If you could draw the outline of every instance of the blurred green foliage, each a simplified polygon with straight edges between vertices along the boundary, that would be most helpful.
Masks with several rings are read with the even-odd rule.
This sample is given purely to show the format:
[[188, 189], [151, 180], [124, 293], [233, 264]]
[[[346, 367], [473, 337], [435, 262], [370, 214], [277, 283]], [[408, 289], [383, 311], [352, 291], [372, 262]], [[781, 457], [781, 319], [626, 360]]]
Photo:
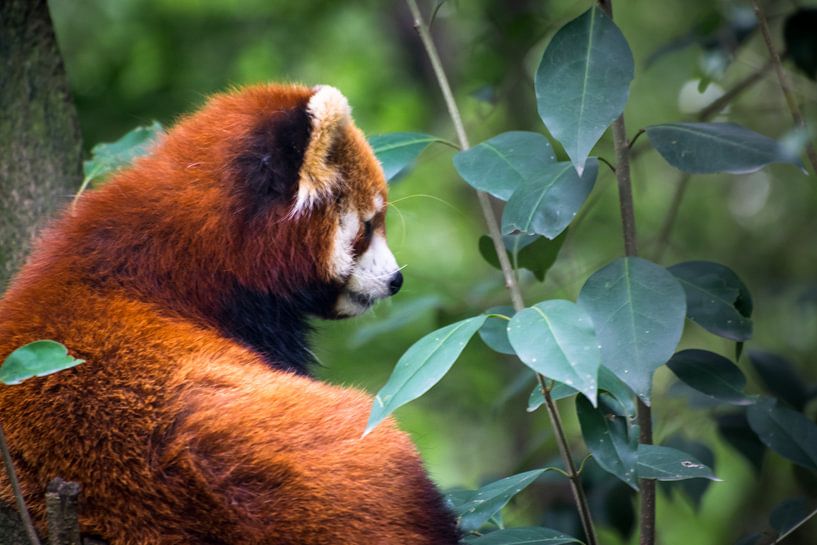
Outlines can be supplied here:
[[[327, 0], [52, 0], [50, 4], [82, 124], [86, 150], [157, 118], [166, 127], [185, 112], [194, 110], [209, 93], [263, 80], [335, 84], [349, 97], [358, 124], [369, 134], [399, 131], [425, 132], [451, 140], [453, 133], [404, 3], [397, 0], [334, 2]], [[500, 274], [479, 255], [478, 240], [484, 228], [472, 190], [458, 179], [451, 164], [451, 148], [435, 145], [424, 152], [417, 168], [393, 184], [388, 225], [391, 245], [404, 269], [406, 284], [400, 294], [360, 319], [322, 324], [316, 340], [322, 379], [375, 390], [383, 384], [403, 351], [428, 331], [507, 301]], [[661, 264], [713, 259], [734, 269], [751, 289], [755, 305], [755, 337], [747, 346], [786, 354], [809, 381], [816, 382], [817, 338], [817, 190], [814, 179], [785, 166], [774, 166], [748, 176], [708, 175], [693, 176]], [[475, 485], [552, 463], [556, 453], [544, 414], [525, 412], [531, 385], [520, 379], [522, 365], [502, 359], [475, 339], [442, 384], [396, 414], [422, 450], [432, 475], [443, 487]], [[545, 131], [536, 112], [532, 78], [544, 48], [554, 31], [587, 8], [589, 2], [562, 0], [451, 0], [440, 8], [432, 27], [474, 144], [505, 130]], [[725, 41], [721, 29], [747, 6], [730, 1], [676, 0], [668, 2], [616, 2], [616, 19], [635, 55], [636, 75], [626, 112], [629, 134], [649, 124], [694, 119], [689, 83], [704, 74], [726, 89], [765, 63], [767, 53], [756, 33]], [[777, 455], [767, 455], [763, 476], [715, 434], [716, 426], [669, 387], [675, 380], [665, 367], [656, 376], [658, 442], [676, 432], [714, 447], [717, 475], [725, 481], [708, 486], [699, 509], [678, 494], [659, 496], [659, 523], [663, 544], [721, 545], [755, 529], [776, 502], [796, 494], [817, 495], [814, 481], [795, 476]], [[568, 234], [555, 264], [542, 284], [526, 271], [521, 272], [527, 304], [558, 296], [574, 300], [586, 276], [622, 253], [615, 180], [603, 166], [593, 193]], [[642, 141], [637, 144], [633, 174], [640, 247], [644, 256], [656, 255], [659, 231], [681, 176]], [[792, 128], [776, 79], [768, 76], [743, 95], [717, 120], [734, 121], [775, 138]], [[542, 523], [571, 532], [562, 514], [573, 509], [564, 481], [553, 475], [514, 500], [507, 524]], [[730, 355], [734, 346], [689, 324], [681, 347], [695, 346]], [[817, 89], [803, 75], [790, 71], [808, 119], [817, 117]], [[813, 523], [786, 542], [806, 544], [816, 530]], [[609, 520], [602, 534], [603, 543], [621, 543], [611, 528], [621, 521]], [[778, 40], [785, 8], [769, 10]], [[758, 376], [742, 361], [751, 393], [759, 390]], [[593, 153], [613, 158], [609, 133]], [[576, 438], [577, 425], [572, 416], [565, 422]], [[552, 140], [559, 160], [567, 160], [562, 148]], [[711, 70], [713, 54], [721, 69]]]

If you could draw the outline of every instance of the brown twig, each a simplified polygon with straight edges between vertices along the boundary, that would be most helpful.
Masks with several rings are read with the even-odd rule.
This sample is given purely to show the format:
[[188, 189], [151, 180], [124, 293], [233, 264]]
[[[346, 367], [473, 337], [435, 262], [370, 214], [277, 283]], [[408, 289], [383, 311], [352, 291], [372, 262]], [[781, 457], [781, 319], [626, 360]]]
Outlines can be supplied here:
[[[555, 432], [556, 440], [566, 468], [579, 515], [587, 540], [587, 545], [594, 545], [598, 543], [587, 500], [581, 485], [581, 478], [575, 468], [575, 464], [567, 442], [558, 409], [549, 391], [544, 385], [544, 376], [536, 374], [544, 396], [546, 408]], [[466, 151], [470, 147], [461, 116], [434, 43], [415, 0], [406, 0], [415, 22], [415, 26], [431, 63], [462, 149]], [[478, 200], [499, 260], [505, 283], [515, 311], [522, 310], [525, 305], [501, 235], [501, 231], [488, 194], [477, 190]]]
[[4, 432], [0, 424], [0, 449], [5, 467], [15, 498], [20, 518], [31, 545], [41, 545], [27, 508], [13, 464]]
[[[636, 226], [632, 194], [632, 185], [630, 173], [630, 159], [631, 145], [627, 138], [623, 112], [613, 123], [613, 138], [616, 155], [616, 173], [622, 222], [625, 253], [628, 256], [637, 256]], [[655, 538], [656, 491], [654, 479], [640, 479], [640, 517], [639, 521], [640, 535], [640, 545], [655, 545]], [[652, 444], [652, 424], [651, 409], [639, 399], [637, 417], [640, 428], [639, 444]], [[612, 0], [599, 0], [599, 4], [611, 19], [613, 19]]]
[[752, 72], [736, 83], [721, 96], [709, 104], [704, 108], [698, 112], [697, 117], [699, 121], [707, 121], [719, 113], [740, 95], [761, 80], [773, 66], [773, 62], [771, 60], [766, 63]]
[[[780, 56], [773, 43], [771, 35], [766, 17], [757, 0], [752, 0], [752, 3], [764, 41], [768, 50], [785, 99], [794, 121], [797, 126], [807, 130], [808, 129], [793, 90], [784, 72]], [[815, 148], [810, 136], [806, 144], [806, 154], [815, 173], [817, 173], [817, 151]]]

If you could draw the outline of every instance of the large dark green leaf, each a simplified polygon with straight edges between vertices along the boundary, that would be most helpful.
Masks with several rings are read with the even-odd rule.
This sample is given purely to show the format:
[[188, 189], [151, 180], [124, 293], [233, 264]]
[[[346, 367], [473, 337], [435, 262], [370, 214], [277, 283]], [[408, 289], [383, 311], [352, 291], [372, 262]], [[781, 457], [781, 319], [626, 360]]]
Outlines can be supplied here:
[[634, 489], [638, 489], [636, 472], [637, 460], [637, 437], [629, 428], [627, 418], [619, 416], [609, 409], [602, 397], [598, 408], [594, 408], [585, 398], [579, 397], [577, 401], [577, 412], [584, 440], [595, 461], [604, 469], [617, 477]]
[[612, 371], [640, 397], [645, 403], [649, 404], [653, 372], [671, 357], [681, 337], [686, 309], [686, 300], [683, 289], [675, 277], [665, 269], [643, 259], [632, 257], [618, 259], [592, 275], [581, 289], [578, 302], [588, 313], [593, 321], [602, 352], [602, 363]]
[[817, 470], [817, 426], [801, 413], [777, 404], [775, 399], [763, 398], [747, 409], [747, 417], [751, 427], [764, 444], [782, 456], [803, 467], [813, 470]]
[[670, 447], [655, 445], [639, 444], [638, 449], [638, 478], [653, 479], [663, 481], [675, 481], [689, 479], [703, 478], [715, 481], [719, 480], [712, 472], [710, 468], [689, 454]]
[[600, 355], [591, 320], [579, 306], [571, 302], [562, 300], [552, 300], [543, 302], [519, 311], [508, 324], [508, 338], [519, 359], [533, 370], [547, 377], [563, 383], [581, 392], [595, 405], [596, 401]]
[[646, 131], [652, 144], [667, 162], [678, 169], [691, 173], [708, 173], [725, 172], [738, 174], [752, 172], [772, 163], [788, 163], [802, 168], [802, 163], [775, 140], [735, 124], [729, 123], [671, 123], [647, 127]]
[[678, 378], [691, 387], [715, 399], [728, 403], [739, 405], [751, 404], [752, 400], [743, 392], [747, 380], [740, 369], [725, 357], [709, 351], [696, 349], [689, 349], [677, 353], [668, 361], [668, 366]]
[[628, 97], [629, 86], [634, 74], [634, 65], [631, 51], [622, 33], [595, 3], [592, 8], [560, 29], [554, 36], [544, 53], [537, 71], [535, 82], [538, 112], [551, 134], [561, 142], [577, 171], [581, 173], [590, 151], [610, 124], [622, 113]]
[[784, 36], [786, 52], [794, 64], [805, 74], [813, 80], [817, 79], [817, 35], [814, 31], [817, 26], [817, 7], [801, 7], [788, 16], [784, 25]]
[[502, 200], [508, 200], [513, 192], [524, 183], [534, 178], [546, 167], [556, 161], [555, 155], [546, 137], [538, 133], [522, 131], [512, 131], [498, 135], [467, 150], [457, 153], [454, 157], [454, 164], [461, 177], [474, 188], [488, 193]]
[[[547, 272], [555, 262], [569, 230], [565, 230], [558, 236], [551, 240], [545, 237], [523, 233], [502, 236], [510, 262], [515, 269], [524, 268], [531, 271], [540, 282], [544, 280]], [[501, 269], [492, 239], [486, 235], [482, 235], [479, 240], [479, 252], [486, 261], [497, 269]]]
[[498, 530], [479, 537], [472, 537], [466, 538], [465, 542], [469, 545], [560, 545], [570, 543], [582, 543], [581, 541], [558, 531], [547, 528], [539, 527], [531, 527], [529, 528], [514, 528]]
[[598, 170], [598, 161], [592, 158], [587, 162], [582, 175], [578, 175], [570, 163], [561, 162], [552, 164], [541, 170], [537, 176], [526, 182], [513, 193], [504, 209], [502, 219], [502, 230], [505, 235], [518, 230], [525, 233], [544, 235], [552, 240], [565, 230], [584, 203], [594, 186]]
[[411, 167], [421, 153], [432, 143], [445, 141], [432, 135], [409, 132], [398, 132], [382, 135], [377, 135], [369, 138], [369, 142], [375, 154], [382, 165], [386, 179], [390, 181]]
[[812, 396], [804, 377], [797, 371], [793, 363], [782, 356], [759, 350], [751, 350], [748, 355], [750, 361], [768, 392], [785, 401], [795, 409], [801, 411]]
[[128, 165], [136, 158], [147, 153], [150, 147], [163, 132], [160, 122], [154, 121], [151, 125], [136, 127], [114, 142], [96, 144], [91, 151], [91, 159], [84, 161], [83, 166], [84, 175], [83, 188], [89, 183], [105, 177], [117, 170]]
[[477, 530], [497, 513], [516, 495], [536, 480], [543, 473], [545, 469], [538, 469], [504, 478], [484, 486], [475, 492], [463, 502], [455, 506], [455, 511], [459, 519], [459, 526], [462, 531], [468, 532]]
[[779, 535], [785, 534], [794, 528], [804, 519], [808, 516], [811, 510], [808, 501], [804, 498], [789, 498], [776, 505], [772, 511], [769, 518], [771, 527], [775, 529]]
[[740, 342], [750, 339], [752, 335], [752, 300], [748, 289], [735, 273], [728, 268], [717, 263], [702, 261], [693, 261], [677, 264], [667, 269], [679, 279], [685, 291], [687, 300], [687, 315], [690, 319], [714, 334]]
[[40, 340], [25, 345], [12, 352], [4, 361], [0, 370], [0, 382], [9, 385], [16, 385], [27, 379], [37, 376], [45, 376], [84, 363], [84, 360], [76, 359], [68, 355], [68, 351], [62, 344], [48, 340]]
[[369, 420], [364, 434], [368, 433], [397, 408], [419, 397], [430, 389], [447, 373], [471, 338], [480, 328], [486, 319], [484, 314], [455, 323], [430, 333], [412, 345], [400, 359], [388, 381], [375, 397]]

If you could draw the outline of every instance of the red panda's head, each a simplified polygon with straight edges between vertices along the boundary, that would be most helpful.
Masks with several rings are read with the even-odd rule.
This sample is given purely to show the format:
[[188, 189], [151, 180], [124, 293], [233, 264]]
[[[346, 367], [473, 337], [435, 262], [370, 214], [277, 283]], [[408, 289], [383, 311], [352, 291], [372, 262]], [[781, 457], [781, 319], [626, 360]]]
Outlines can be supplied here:
[[113, 177], [104, 187], [81, 198], [75, 210], [64, 219], [70, 232], [72, 259], [92, 264], [93, 282], [109, 277], [121, 285], [156, 294], [176, 309], [189, 307], [217, 322], [242, 312], [259, 321], [258, 310], [268, 303], [284, 304], [300, 313], [335, 318], [359, 315], [376, 301], [398, 292], [403, 277], [385, 240], [387, 186], [383, 171], [361, 131], [354, 125], [346, 98], [335, 88], [327, 86], [257, 85], [214, 96], [197, 112], [182, 119], [161, 138], [150, 154]]

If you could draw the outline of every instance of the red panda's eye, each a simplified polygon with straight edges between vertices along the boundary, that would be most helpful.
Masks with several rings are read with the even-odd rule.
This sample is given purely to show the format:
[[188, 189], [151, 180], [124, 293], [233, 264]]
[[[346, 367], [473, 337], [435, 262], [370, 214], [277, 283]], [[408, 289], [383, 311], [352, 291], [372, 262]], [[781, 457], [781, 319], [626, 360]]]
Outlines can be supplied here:
[[364, 222], [364, 231], [363, 236], [366, 240], [370, 239], [373, 233], [373, 224], [371, 220], [369, 220]]

